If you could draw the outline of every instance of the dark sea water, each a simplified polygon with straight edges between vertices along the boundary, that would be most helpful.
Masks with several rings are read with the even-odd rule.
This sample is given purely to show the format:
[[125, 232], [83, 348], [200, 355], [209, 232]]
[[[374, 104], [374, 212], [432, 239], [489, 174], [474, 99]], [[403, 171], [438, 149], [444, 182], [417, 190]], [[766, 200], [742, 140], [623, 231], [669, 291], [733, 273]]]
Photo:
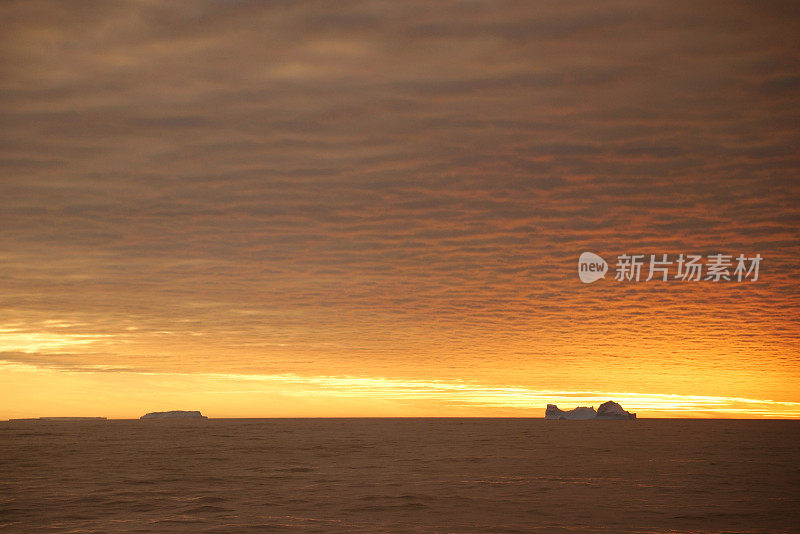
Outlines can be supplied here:
[[528, 419], [242, 419], [193, 421], [38, 422], [0, 423], [0, 530], [11, 532], [766, 532], [800, 532], [800, 421], [649, 420], [627, 421], [549, 421]]

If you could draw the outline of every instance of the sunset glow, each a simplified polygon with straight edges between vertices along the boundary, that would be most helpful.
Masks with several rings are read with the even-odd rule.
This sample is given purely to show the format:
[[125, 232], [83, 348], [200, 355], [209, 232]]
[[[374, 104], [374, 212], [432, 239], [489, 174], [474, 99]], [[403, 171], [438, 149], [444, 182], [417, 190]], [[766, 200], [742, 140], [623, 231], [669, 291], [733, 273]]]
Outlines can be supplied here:
[[[798, 16], [774, 6], [739, 4], [722, 10], [665, 4], [613, 3], [601, 17], [591, 3], [527, 5], [474, 2], [459, 8], [456, 20], [441, 6], [412, 2], [305, 6], [216, 2], [114, 3], [80, 14], [67, 4], [43, 11], [35, 2], [5, 2], [0, 8], [3, 24], [0, 90], [0, 418], [76, 415], [133, 418], [154, 410], [200, 410], [212, 417], [470, 416], [542, 417], [547, 402], [572, 407], [614, 400], [641, 417], [800, 418], [800, 197]], [[622, 254], [763, 256], [758, 281], [614, 281], [614, 262]], [[612, 266], [606, 278], [586, 285], [578, 278], [577, 260], [584, 251], [596, 253]]]

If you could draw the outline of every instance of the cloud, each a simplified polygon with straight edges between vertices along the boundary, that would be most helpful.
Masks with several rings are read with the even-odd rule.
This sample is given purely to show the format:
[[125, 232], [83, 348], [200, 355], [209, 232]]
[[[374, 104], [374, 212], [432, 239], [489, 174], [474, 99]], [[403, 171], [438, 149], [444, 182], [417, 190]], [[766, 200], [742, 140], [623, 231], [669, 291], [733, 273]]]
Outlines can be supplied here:
[[[0, 267], [3, 273], [0, 324], [12, 324], [39, 348], [65, 349], [88, 339], [83, 365], [179, 370], [345, 374], [356, 367], [378, 375], [484, 378], [493, 382], [524, 375], [530, 387], [573, 379], [586, 388], [607, 379], [610, 391], [696, 387], [758, 398], [761, 392], [795, 398], [785, 385], [797, 378], [798, 294], [793, 278], [800, 248], [797, 168], [797, 12], [788, 8], [752, 9], [746, 5], [648, 6], [628, 2], [533, 8], [526, 3], [346, 4], [335, 9], [232, 3], [98, 3], [80, 11], [47, 1], [3, 3], [0, 154]], [[761, 253], [766, 259], [759, 284], [581, 287], [573, 263], [585, 249], [610, 257], [623, 253]], [[747, 384], [723, 372], [713, 385], [703, 384], [702, 374], [728, 363], [749, 377]], [[43, 320], [80, 324], [56, 339]], [[614, 378], [597, 379], [596, 367], [610, 368]], [[671, 382], [649, 375], [670, 370]], [[23, 350], [17, 338], [6, 350]], [[574, 374], [562, 377], [556, 362]]]

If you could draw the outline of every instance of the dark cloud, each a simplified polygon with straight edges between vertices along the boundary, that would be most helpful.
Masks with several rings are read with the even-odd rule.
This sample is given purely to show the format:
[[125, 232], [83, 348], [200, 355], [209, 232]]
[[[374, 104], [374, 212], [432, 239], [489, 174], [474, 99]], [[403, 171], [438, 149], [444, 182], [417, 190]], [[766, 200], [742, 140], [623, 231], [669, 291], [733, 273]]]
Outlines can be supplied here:
[[[0, 91], [0, 268], [3, 274], [0, 319], [18, 332], [39, 332], [48, 318], [75, 322], [80, 333], [111, 335], [94, 343], [83, 364], [122, 368], [319, 372], [359, 369], [368, 374], [463, 374], [536, 383], [559, 363], [581, 367], [581, 381], [608, 358], [638, 357], [639, 365], [618, 371], [620, 383], [633, 384], [641, 374], [685, 365], [687, 375], [730, 360], [753, 374], [753, 387], [785, 397], [786, 377], [796, 378], [797, 306], [796, 271], [800, 186], [797, 177], [798, 116], [797, 41], [800, 18], [789, 2], [762, 5], [616, 2], [562, 5], [479, 2], [315, 5], [197, 2], [156, 3], [3, 2]], [[753, 284], [581, 285], [574, 273], [577, 256], [586, 249], [611, 257], [624, 253], [760, 253], [766, 258], [762, 280]], [[671, 391], [669, 381], [653, 378], [642, 386]], [[760, 370], [789, 358], [775, 377]], [[510, 356], [524, 347], [531, 353], [523, 362]]]

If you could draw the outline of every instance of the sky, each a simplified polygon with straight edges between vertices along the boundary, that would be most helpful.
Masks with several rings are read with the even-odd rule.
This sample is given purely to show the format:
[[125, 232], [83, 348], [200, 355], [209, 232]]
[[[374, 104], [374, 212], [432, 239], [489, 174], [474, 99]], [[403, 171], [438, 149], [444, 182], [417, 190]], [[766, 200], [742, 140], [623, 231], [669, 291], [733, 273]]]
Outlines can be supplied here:
[[[550, 401], [566, 408], [614, 400], [643, 417], [800, 417], [800, 303], [797, 280], [800, 245], [800, 10], [795, 2], [511, 2], [478, 0], [442, 2], [16, 2], [0, 5], [0, 418], [51, 416], [137, 417], [149, 411], [196, 408], [213, 417], [449, 416], [541, 417]], [[689, 281], [674, 278], [645, 281], [651, 254], [674, 261], [681, 255], [762, 257], [758, 278]], [[610, 265], [605, 278], [587, 284], [578, 279], [578, 257], [588, 250]], [[642, 280], [615, 280], [620, 255], [644, 255]]]

